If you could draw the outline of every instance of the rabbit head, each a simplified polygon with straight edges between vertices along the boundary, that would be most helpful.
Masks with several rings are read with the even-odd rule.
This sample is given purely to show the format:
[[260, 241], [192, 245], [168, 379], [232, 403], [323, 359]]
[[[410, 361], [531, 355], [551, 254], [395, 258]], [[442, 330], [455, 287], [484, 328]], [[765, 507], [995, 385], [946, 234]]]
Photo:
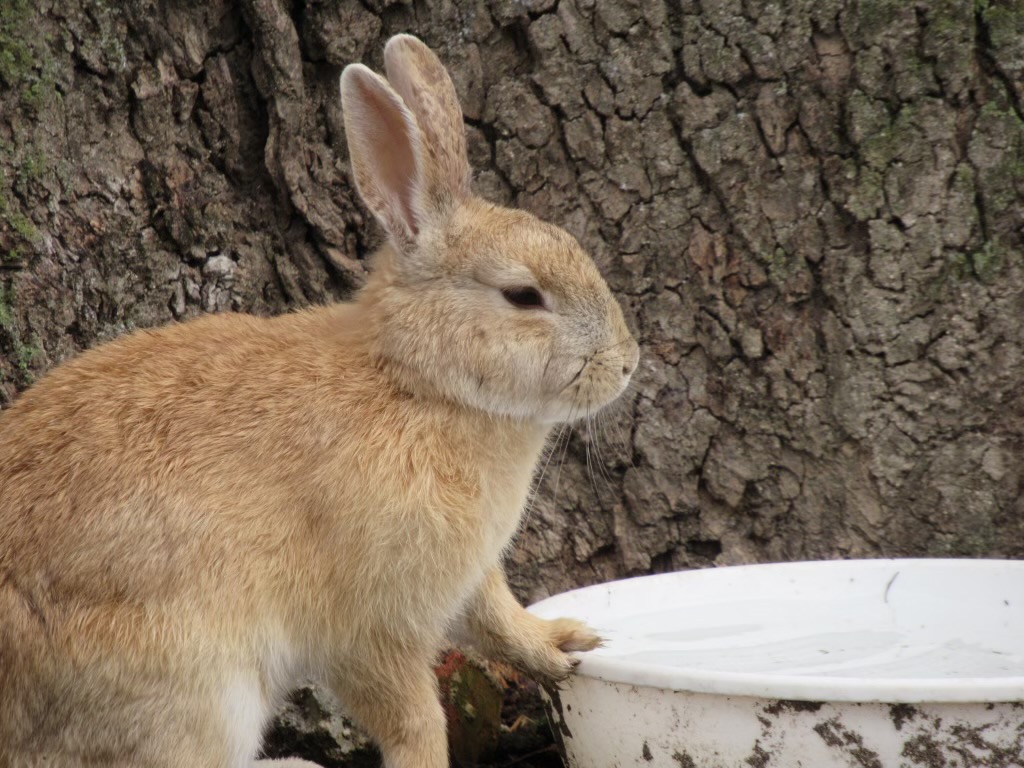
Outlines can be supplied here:
[[384, 53], [387, 80], [358, 63], [347, 66], [341, 77], [341, 89], [346, 132], [356, 185], [364, 202], [388, 232], [388, 243], [376, 257], [376, 267], [360, 298], [373, 320], [374, 355], [412, 392], [440, 397], [478, 410], [545, 423], [567, 421], [593, 413], [622, 393], [638, 361], [638, 346], [627, 328], [620, 307], [589, 257], [570, 234], [527, 213], [495, 206], [473, 196], [462, 115], [453, 83], [438, 57], [417, 38], [401, 34], [389, 40]]

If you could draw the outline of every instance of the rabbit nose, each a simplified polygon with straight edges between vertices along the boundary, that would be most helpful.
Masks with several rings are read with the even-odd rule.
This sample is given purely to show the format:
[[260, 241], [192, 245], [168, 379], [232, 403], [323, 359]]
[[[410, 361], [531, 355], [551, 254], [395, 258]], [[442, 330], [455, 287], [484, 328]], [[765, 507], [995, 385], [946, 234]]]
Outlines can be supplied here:
[[637, 367], [639, 360], [639, 347], [634, 343], [631, 354], [623, 364], [622, 372], [625, 377], [631, 376]]

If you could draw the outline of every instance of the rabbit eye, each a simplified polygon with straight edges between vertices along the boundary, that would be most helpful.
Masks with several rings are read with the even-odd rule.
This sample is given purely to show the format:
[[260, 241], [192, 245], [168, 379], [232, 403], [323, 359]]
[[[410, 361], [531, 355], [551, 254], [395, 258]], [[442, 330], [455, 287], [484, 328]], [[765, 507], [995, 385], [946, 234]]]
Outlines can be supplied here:
[[546, 309], [544, 299], [540, 291], [535, 288], [526, 286], [528, 287], [511, 288], [501, 290], [502, 294], [507, 301], [514, 306], [521, 309]]

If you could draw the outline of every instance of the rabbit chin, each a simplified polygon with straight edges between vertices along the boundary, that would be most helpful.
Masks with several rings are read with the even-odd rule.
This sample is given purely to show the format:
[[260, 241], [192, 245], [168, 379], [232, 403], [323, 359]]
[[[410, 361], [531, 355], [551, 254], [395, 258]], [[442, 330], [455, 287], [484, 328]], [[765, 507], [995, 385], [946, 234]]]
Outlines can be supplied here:
[[616, 400], [628, 386], [629, 376], [623, 376], [619, 382], [602, 382], [603, 386], [586, 388], [586, 392], [573, 388], [566, 388], [561, 391], [543, 394], [536, 392], [490, 391], [467, 385], [457, 399], [477, 410], [521, 421], [550, 426], [578, 421], [592, 416]]
[[562, 394], [559, 398], [545, 409], [543, 419], [544, 423], [553, 424], [577, 422], [584, 419], [588, 419], [615, 401], [625, 390], [629, 382], [629, 377], [623, 377], [620, 383], [601, 392], [588, 391], [586, 396]]
[[601, 402], [581, 404], [577, 402], [553, 403], [549, 405], [540, 413], [535, 416], [538, 422], [550, 426], [576, 422], [591, 417], [614, 401], [617, 397], [611, 397]]

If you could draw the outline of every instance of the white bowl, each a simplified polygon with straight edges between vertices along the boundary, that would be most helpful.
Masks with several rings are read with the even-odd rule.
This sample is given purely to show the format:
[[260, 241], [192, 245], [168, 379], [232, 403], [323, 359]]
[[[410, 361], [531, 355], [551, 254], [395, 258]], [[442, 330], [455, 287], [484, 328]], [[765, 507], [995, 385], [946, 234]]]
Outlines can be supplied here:
[[730, 567], [665, 574], [598, 585], [549, 598], [529, 608], [541, 617], [572, 616], [586, 621], [607, 639], [605, 647], [582, 655], [577, 674], [548, 695], [549, 714], [569, 765], [575, 768], [721, 768], [796, 768], [1000, 767], [1024, 766], [1024, 562], [988, 560], [872, 560], [812, 562]]

